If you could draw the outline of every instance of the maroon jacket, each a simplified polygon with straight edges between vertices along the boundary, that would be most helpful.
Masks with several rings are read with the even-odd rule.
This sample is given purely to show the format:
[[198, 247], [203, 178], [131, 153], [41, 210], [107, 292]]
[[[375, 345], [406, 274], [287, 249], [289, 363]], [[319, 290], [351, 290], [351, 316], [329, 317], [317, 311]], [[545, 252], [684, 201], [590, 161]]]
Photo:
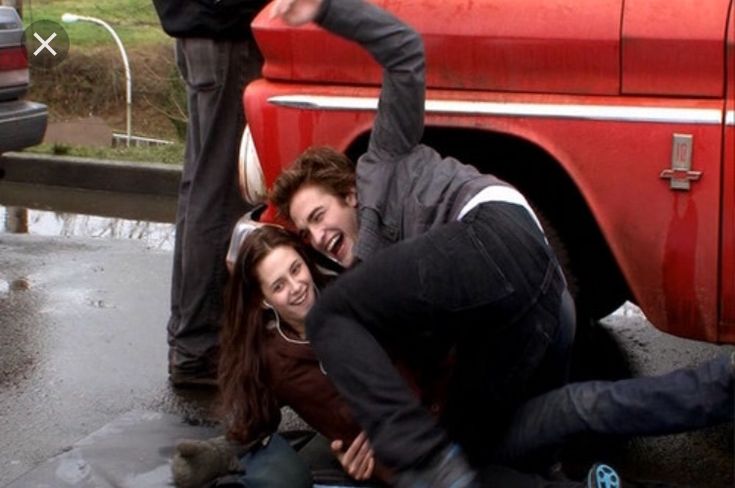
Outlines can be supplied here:
[[290, 343], [283, 339], [275, 329], [269, 329], [266, 341], [266, 359], [270, 385], [281, 406], [289, 406], [306, 422], [330, 440], [341, 439], [348, 445], [361, 430], [353, 418], [348, 407], [321, 369], [318, 361], [310, 345]]
[[[265, 345], [269, 384], [281, 406], [289, 406], [307, 423], [330, 440], [341, 439], [348, 446], [361, 430], [355, 421], [348, 407], [323, 371], [310, 344], [299, 344], [288, 342], [274, 329], [269, 329]], [[451, 363], [447, 362], [441, 370], [433, 371], [430, 378], [424, 378], [412, 372], [398, 361], [396, 366], [416, 394], [422, 397], [422, 402], [435, 415], [439, 416], [443, 408], [448, 378], [451, 371]]]

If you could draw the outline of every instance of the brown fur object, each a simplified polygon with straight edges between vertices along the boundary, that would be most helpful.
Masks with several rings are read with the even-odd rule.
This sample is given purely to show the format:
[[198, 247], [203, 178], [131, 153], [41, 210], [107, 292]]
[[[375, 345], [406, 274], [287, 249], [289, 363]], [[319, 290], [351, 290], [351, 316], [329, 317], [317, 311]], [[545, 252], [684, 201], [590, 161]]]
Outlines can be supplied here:
[[229, 442], [223, 435], [207, 440], [182, 440], [176, 445], [171, 466], [175, 486], [179, 488], [200, 488], [218, 477], [241, 471], [238, 459], [238, 446]]

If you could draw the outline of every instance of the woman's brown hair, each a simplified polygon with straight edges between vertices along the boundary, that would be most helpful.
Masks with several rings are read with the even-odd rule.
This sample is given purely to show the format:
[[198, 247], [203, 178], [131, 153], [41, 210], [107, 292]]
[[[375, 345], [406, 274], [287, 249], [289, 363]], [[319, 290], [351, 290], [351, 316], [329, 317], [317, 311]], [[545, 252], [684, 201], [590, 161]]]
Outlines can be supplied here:
[[323, 276], [312, 263], [303, 244], [291, 232], [276, 226], [266, 225], [252, 231], [243, 241], [225, 295], [225, 317], [220, 333], [220, 352], [218, 372], [222, 412], [228, 431], [228, 437], [243, 443], [251, 441], [275, 431], [280, 421], [280, 406], [269, 386], [269, 374], [265, 351], [266, 324], [272, 317], [273, 312], [262, 307], [263, 297], [256, 271], [257, 265], [277, 247], [285, 246], [293, 248], [305, 261], [317, 286], [322, 284]]

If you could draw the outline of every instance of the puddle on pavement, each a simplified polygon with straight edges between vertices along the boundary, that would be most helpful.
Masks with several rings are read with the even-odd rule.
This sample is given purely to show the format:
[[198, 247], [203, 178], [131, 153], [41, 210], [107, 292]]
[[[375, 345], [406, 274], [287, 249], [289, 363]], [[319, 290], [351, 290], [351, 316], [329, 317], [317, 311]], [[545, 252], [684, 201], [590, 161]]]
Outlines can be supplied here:
[[6, 207], [0, 206], [0, 231], [10, 232], [15, 229], [32, 235], [49, 236], [105, 238], [118, 239], [130, 239], [144, 241], [149, 248], [164, 250], [172, 250], [174, 245], [175, 229], [173, 224], [131, 220], [79, 214], [57, 212], [29, 209], [20, 209], [20, 217], [16, 207]]

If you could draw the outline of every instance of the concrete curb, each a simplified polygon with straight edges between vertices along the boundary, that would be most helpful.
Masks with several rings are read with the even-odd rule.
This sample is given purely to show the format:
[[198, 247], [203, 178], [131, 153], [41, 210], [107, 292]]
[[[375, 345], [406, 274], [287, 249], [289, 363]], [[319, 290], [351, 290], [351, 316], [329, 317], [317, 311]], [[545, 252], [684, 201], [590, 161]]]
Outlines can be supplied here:
[[0, 182], [6, 182], [43, 185], [119, 193], [155, 195], [177, 197], [182, 166], [156, 163], [129, 162], [10, 152], [0, 156]]

